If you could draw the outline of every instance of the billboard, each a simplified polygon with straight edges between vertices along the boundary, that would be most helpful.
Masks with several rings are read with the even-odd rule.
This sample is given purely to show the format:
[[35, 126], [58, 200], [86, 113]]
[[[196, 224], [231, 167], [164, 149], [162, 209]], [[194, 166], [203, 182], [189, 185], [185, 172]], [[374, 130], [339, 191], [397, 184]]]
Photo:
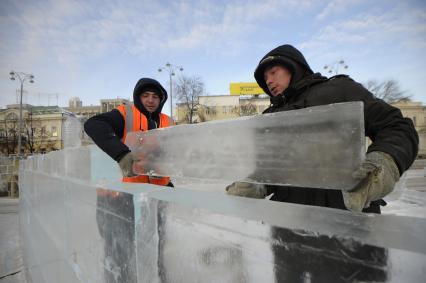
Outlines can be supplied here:
[[242, 82], [240, 83], [230, 83], [230, 94], [233, 95], [256, 95], [263, 94], [264, 92], [259, 86], [256, 82]]

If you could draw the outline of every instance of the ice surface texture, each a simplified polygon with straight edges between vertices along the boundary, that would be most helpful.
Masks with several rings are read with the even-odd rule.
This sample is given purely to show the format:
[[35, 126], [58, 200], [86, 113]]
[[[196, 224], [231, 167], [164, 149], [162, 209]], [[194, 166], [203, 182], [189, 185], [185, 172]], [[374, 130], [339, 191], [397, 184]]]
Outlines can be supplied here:
[[350, 175], [360, 165], [365, 155], [365, 145], [363, 107], [362, 102], [349, 102], [308, 108], [304, 109], [236, 119], [189, 125], [182, 125], [145, 132], [129, 133], [126, 143], [145, 163], [138, 172], [142, 174], [150, 173], [175, 177], [210, 179], [232, 182], [249, 178], [255, 182], [275, 184], [289, 184], [294, 186], [349, 190], [355, 186], [357, 181]]
[[347, 211], [228, 196], [224, 193], [195, 191], [179, 187], [173, 188], [144, 184], [133, 184], [110, 181], [120, 177], [116, 163], [94, 146], [70, 149], [33, 157], [20, 164], [20, 221], [26, 271], [32, 282], [281, 282], [423, 282], [426, 275], [426, 219], [386, 215], [354, 214]]

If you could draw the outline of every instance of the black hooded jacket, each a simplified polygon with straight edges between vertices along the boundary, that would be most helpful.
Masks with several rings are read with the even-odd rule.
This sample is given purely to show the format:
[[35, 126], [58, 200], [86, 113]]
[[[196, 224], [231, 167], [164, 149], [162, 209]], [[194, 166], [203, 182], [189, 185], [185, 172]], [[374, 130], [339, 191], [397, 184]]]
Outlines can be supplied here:
[[[411, 120], [402, 116], [400, 110], [375, 97], [361, 85], [345, 75], [339, 75], [328, 79], [320, 74], [312, 72], [303, 55], [290, 45], [283, 45], [273, 50], [262, 59], [254, 74], [258, 83], [271, 97], [271, 106], [263, 112], [266, 113], [279, 112], [335, 103], [357, 101], [362, 101], [364, 105], [365, 134], [371, 139], [372, 143], [366, 152], [379, 151], [390, 154], [395, 161], [401, 174], [411, 166], [418, 152], [418, 135]], [[310, 189], [293, 189], [289, 188], [285, 190], [278, 190], [272, 200], [292, 202], [345, 209], [341, 191]], [[272, 97], [263, 78], [263, 71], [267, 65], [261, 63], [267, 56], [278, 56], [293, 64], [293, 69], [289, 68], [292, 73], [292, 79], [288, 88], [280, 96]], [[272, 59], [268, 64], [274, 63]]]
[[[100, 114], [90, 118], [85, 122], [84, 127], [85, 131], [99, 147], [111, 157], [118, 162], [130, 150], [125, 144], [121, 142], [124, 132], [125, 120], [121, 114], [117, 109], [113, 109], [112, 111]], [[142, 78], [137, 83], [134, 89], [133, 96], [134, 105], [142, 114], [146, 116], [148, 123], [148, 129], [152, 129], [156, 128], [156, 125], [159, 125], [160, 119], [159, 115], [168, 97], [166, 91], [157, 80], [147, 78]], [[148, 112], [140, 101], [140, 95], [146, 88], [155, 88], [161, 97], [161, 101], [157, 110], [153, 113]]]

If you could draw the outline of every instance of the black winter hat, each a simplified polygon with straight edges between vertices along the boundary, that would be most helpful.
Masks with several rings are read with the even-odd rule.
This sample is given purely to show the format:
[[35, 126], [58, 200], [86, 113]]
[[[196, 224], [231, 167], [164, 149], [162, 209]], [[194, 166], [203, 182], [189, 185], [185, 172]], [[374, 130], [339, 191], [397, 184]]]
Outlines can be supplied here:
[[305, 76], [313, 73], [308, 64], [302, 53], [294, 47], [288, 44], [286, 45], [282, 45], [272, 50], [265, 55], [260, 61], [254, 73], [254, 77], [259, 85], [267, 94], [271, 96], [271, 94], [266, 84], [264, 77], [264, 73], [266, 68], [273, 65], [281, 65], [288, 69], [292, 75], [292, 78], [290, 84], [291, 85], [295, 83]]
[[164, 95], [162, 91], [158, 86], [154, 85], [146, 85], [146, 86], [141, 87], [139, 95], [143, 95], [141, 94], [148, 91], [151, 92], [153, 92], [160, 97], [160, 101], [163, 101], [164, 97]]

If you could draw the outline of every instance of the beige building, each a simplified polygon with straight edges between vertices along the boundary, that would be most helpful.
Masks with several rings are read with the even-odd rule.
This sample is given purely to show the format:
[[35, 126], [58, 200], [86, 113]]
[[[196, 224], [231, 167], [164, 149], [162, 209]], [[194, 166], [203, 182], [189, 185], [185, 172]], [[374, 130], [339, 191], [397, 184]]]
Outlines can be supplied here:
[[98, 105], [92, 106], [91, 104], [91, 106], [71, 107], [64, 107], [64, 109], [75, 114], [78, 118], [79, 117], [87, 119], [93, 116], [97, 115], [101, 113], [101, 107]]
[[101, 106], [99, 105], [92, 106], [94, 105], [87, 106], [83, 106], [83, 104], [79, 97], [72, 97], [69, 101], [69, 106], [63, 108], [66, 110], [73, 113], [82, 120], [84, 121], [93, 116], [97, 115], [101, 113]]
[[100, 100], [101, 104], [101, 113], [109, 112], [118, 106], [122, 104], [127, 104], [131, 103], [131, 101], [127, 99], [119, 98], [115, 98], [117, 99], [102, 99]]
[[73, 113], [80, 119], [84, 121], [93, 116], [110, 111], [118, 106], [122, 104], [126, 104], [131, 103], [128, 99], [119, 98], [113, 99], [100, 99], [100, 105], [96, 105], [84, 106], [81, 100], [77, 97], [74, 97], [69, 100], [69, 106], [63, 108], [66, 110]]
[[[22, 111], [23, 119], [21, 141], [23, 154], [40, 153], [45, 153], [54, 150], [63, 149], [63, 127], [66, 119], [73, 116], [73, 114], [57, 106], [35, 106], [24, 104]], [[19, 125], [19, 105], [8, 105], [6, 109], [0, 109], [0, 152], [7, 155], [17, 153]]]
[[412, 119], [419, 136], [419, 149], [418, 156], [422, 157], [426, 157], [426, 106], [423, 106], [421, 102], [401, 101], [396, 103], [392, 103], [392, 105], [400, 109], [404, 116]]
[[[193, 121], [195, 123], [216, 120], [227, 119], [258, 114], [263, 112], [270, 104], [268, 95], [250, 95], [246, 96], [226, 95], [218, 95], [214, 96], [199, 96], [199, 103], [196, 107], [196, 112]], [[174, 119], [179, 123], [188, 123], [188, 108], [183, 104], [177, 104], [175, 111]]]
[[[69, 107], [62, 108], [57, 106], [34, 106], [27, 104], [23, 104], [23, 122], [21, 138], [22, 152], [26, 154], [37, 153], [45, 153], [54, 150], [62, 149], [64, 147], [65, 129], [72, 124], [66, 122], [68, 118], [73, 119], [78, 119], [82, 125], [89, 117], [105, 112], [110, 111], [120, 104], [130, 103], [129, 100], [120, 98], [114, 99], [101, 99], [101, 105], [83, 106], [82, 101], [77, 97], [72, 97], [69, 102]], [[0, 154], [4, 154], [8, 155], [17, 153], [19, 125], [19, 104], [7, 105], [6, 109], [0, 109]], [[82, 129], [80, 138], [83, 142], [88, 139]]]

